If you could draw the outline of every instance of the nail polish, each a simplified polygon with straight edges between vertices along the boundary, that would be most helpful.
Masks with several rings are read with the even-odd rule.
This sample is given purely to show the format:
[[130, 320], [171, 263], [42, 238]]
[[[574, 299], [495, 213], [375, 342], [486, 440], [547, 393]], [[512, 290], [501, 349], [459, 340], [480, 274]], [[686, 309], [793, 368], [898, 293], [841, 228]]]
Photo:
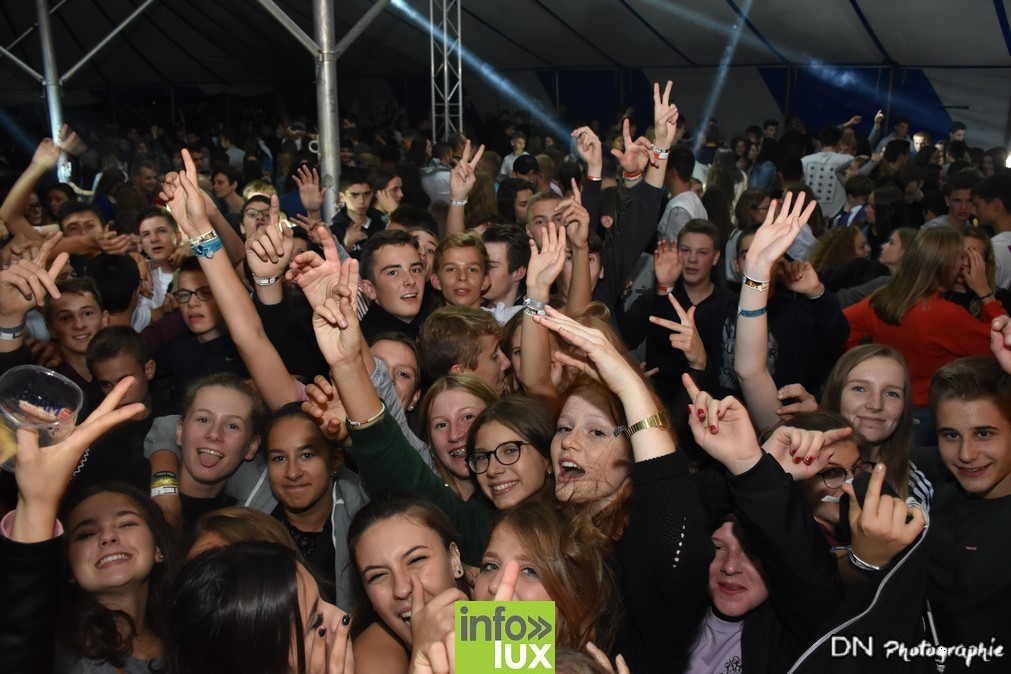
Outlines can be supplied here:
[[349, 614], [345, 614], [341, 620], [342, 624], [342, 625], [347, 626], [350, 622], [351, 619]]
[[813, 463], [814, 457], [810, 456], [804, 458], [804, 462], [806, 465], [810, 465]]
[[325, 628], [320, 628], [318, 631], [318, 636], [320, 637], [324, 637], [326, 633], [326, 628], [324, 627]]

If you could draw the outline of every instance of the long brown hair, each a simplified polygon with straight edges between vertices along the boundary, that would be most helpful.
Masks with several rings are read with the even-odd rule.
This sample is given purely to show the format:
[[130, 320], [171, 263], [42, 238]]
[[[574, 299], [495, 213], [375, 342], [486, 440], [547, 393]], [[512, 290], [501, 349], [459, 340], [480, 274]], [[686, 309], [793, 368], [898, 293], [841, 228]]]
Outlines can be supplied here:
[[[903, 388], [904, 392], [902, 417], [893, 434], [877, 446], [878, 453], [887, 470], [887, 480], [900, 496], [904, 497], [908, 496], [909, 462], [913, 433], [913, 415], [912, 392], [909, 371], [903, 356], [893, 348], [879, 344], [869, 344], [856, 347], [845, 353], [838, 361], [828, 376], [820, 403], [824, 410], [840, 413], [842, 393], [850, 373], [855, 367], [867, 360], [877, 357], [887, 358], [899, 363], [904, 373]], [[871, 460], [872, 455], [862, 457], [866, 460]], [[869, 455], [873, 451], [874, 447], [868, 447]]]
[[917, 303], [937, 293], [949, 290], [957, 277], [962, 253], [962, 236], [952, 228], [938, 227], [920, 231], [906, 250], [895, 273], [887, 284], [873, 293], [870, 298], [870, 306], [881, 320], [891, 325], [900, 326], [903, 318]]

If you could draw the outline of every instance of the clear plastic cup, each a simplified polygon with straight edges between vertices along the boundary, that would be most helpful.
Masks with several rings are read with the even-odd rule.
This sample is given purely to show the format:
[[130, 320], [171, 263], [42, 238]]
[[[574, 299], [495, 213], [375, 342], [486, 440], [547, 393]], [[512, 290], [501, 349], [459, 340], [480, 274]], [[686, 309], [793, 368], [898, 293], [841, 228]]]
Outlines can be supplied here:
[[13, 472], [16, 462], [16, 430], [21, 427], [34, 428], [38, 433], [40, 448], [53, 445], [65, 439], [76, 428], [77, 419], [84, 402], [84, 394], [73, 381], [51, 370], [36, 365], [22, 365], [9, 370], [0, 377], [0, 451], [0, 467]]

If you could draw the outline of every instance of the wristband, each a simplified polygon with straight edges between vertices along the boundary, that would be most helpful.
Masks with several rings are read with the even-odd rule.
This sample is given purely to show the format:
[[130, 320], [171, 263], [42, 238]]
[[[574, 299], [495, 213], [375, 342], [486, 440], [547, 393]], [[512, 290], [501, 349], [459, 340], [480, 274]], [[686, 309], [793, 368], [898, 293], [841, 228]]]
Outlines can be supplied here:
[[769, 281], [758, 281], [742, 274], [743, 284], [744, 286], [760, 292], [764, 292], [768, 290], [769, 286]]
[[214, 253], [222, 249], [223, 245], [221, 239], [215, 234], [213, 238], [205, 242], [194, 244], [192, 246], [193, 255], [203, 257], [210, 259], [213, 257]]
[[669, 418], [666, 409], [661, 409], [655, 413], [628, 427], [618, 427], [615, 431], [616, 436], [619, 432], [624, 432], [626, 436], [630, 437], [639, 431], [649, 428], [660, 428], [665, 429], [669, 428]]
[[380, 411], [368, 419], [363, 421], [354, 421], [349, 418], [347, 420], [347, 424], [352, 428], [357, 428], [370, 425], [378, 420], [385, 414], [386, 410], [385, 403], [382, 401]]
[[546, 304], [545, 302], [526, 297], [523, 303], [524, 311], [528, 316], [546, 315], [545, 308]]
[[995, 292], [991, 292], [986, 294], [978, 297], [980, 298], [978, 299], [982, 300], [986, 299], [988, 297], [995, 297]]
[[670, 148], [661, 149], [654, 145], [652, 147], [652, 154], [654, 159], [658, 161], [668, 159], [670, 152]]
[[448, 203], [452, 206], [465, 206], [468, 204], [469, 200], [465, 198], [464, 200], [456, 200], [450, 199]]
[[850, 546], [848, 549], [848, 557], [853, 566], [860, 570], [868, 572], [880, 572], [883, 567], [875, 566], [864, 561], [858, 557]]
[[162, 496], [171, 495], [178, 496], [180, 493], [178, 486], [162, 486], [162, 487], [151, 488], [151, 498]]
[[601, 181], [603, 179], [599, 176], [586, 175], [586, 180], [597, 182]]
[[253, 278], [255, 285], [263, 287], [270, 286], [276, 283], [280, 278], [280, 276], [266, 277], [258, 277], [253, 274]]
[[212, 228], [212, 229], [204, 233], [192, 238], [188, 239], [188, 240], [192, 247], [209, 241], [218, 236], [217, 232]]
[[750, 310], [743, 309], [739, 306], [737, 312], [737, 316], [747, 318], [758, 317], [766, 314], [767, 310], [767, 306], [764, 306], [758, 309]]
[[823, 289], [821, 293], [816, 296], [806, 298], [812, 301], [820, 299], [825, 294], [825, 290]]
[[23, 322], [18, 326], [11, 328], [4, 328], [0, 327], [0, 340], [5, 341], [12, 341], [20, 339], [23, 335], [27, 325]]
[[661, 295], [665, 295], [669, 294], [675, 290], [675, 286], [666, 286], [658, 282], [657, 281], [656, 288], [657, 294]]
[[626, 181], [633, 181], [641, 177], [643, 173], [643, 170], [640, 170], [639, 172], [631, 174], [623, 170], [623, 179]]
[[158, 471], [153, 474], [151, 480], [151, 487], [153, 488], [159, 486], [178, 486], [179, 484], [177, 473], [170, 471]]

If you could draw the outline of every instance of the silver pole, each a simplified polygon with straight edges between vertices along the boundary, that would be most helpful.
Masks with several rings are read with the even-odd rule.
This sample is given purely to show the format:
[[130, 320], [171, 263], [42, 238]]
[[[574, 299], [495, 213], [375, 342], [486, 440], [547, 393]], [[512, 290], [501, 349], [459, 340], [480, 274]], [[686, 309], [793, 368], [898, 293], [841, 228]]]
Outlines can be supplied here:
[[347, 50], [354, 41], [378, 16], [390, 4], [391, 0], [378, 0], [362, 17], [353, 27], [346, 32], [343, 38], [339, 41], [334, 49], [335, 57], [338, 58]]
[[313, 0], [313, 13], [316, 18], [315, 25], [315, 36], [319, 49], [316, 86], [319, 129], [318, 147], [321, 178], [321, 187], [329, 188], [323, 206], [323, 218], [329, 224], [336, 212], [337, 185], [340, 173], [339, 149], [340, 145], [338, 112], [337, 79], [333, 0]]
[[[60, 141], [60, 134], [63, 124], [63, 118], [61, 104], [61, 93], [49, 16], [48, 0], [36, 0], [36, 5], [44, 70], [44, 86], [46, 93], [51, 129], [51, 136], [55, 141]], [[70, 176], [70, 166], [62, 154], [57, 168], [59, 180], [66, 183]]]
[[[259, 4], [294, 37], [312, 54], [316, 56], [319, 50], [319, 46], [278, 6], [271, 0], [259, 0]], [[314, 0], [314, 7], [317, 2]]]
[[[26, 30], [7, 46], [7, 49], [12, 49], [35, 30], [38, 24], [34, 24]], [[62, 0], [48, 11], [51, 14], [55, 13], [62, 5], [70, 0]]]
[[103, 39], [63, 75], [61, 83], [65, 82], [71, 78], [82, 67], [131, 23], [149, 6], [156, 0], [146, 0], [143, 4], [138, 7]]
[[44, 77], [39, 73], [12, 53], [0, 46], [0, 54], [9, 58], [16, 65], [38, 82], [44, 84]]

